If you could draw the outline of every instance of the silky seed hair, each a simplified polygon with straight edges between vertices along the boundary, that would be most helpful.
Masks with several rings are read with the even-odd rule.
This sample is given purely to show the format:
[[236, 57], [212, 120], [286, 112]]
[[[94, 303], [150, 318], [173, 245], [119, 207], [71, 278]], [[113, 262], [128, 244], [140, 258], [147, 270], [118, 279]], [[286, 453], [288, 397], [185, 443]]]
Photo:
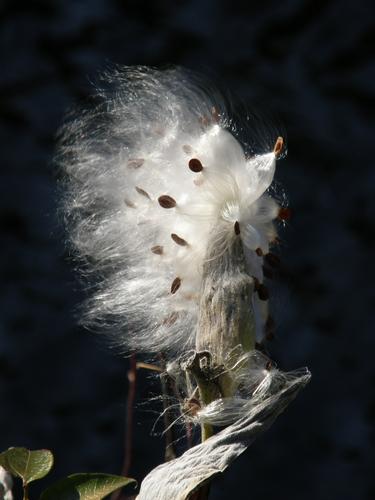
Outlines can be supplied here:
[[190, 387], [186, 382], [186, 371], [182, 363], [170, 362], [167, 366], [167, 372], [181, 392], [181, 411], [184, 422], [190, 422], [196, 425], [209, 424], [218, 427], [225, 427], [232, 424], [258, 407], [265, 407], [270, 404], [272, 400], [278, 396], [279, 392], [294, 384], [299, 382], [303, 379], [307, 382], [310, 378], [310, 371], [305, 367], [287, 372], [282, 371], [265, 355], [257, 350], [243, 352], [241, 346], [236, 346], [232, 352], [227, 352], [227, 359], [223, 366], [220, 374], [216, 376], [216, 380], [226, 373], [235, 374], [235, 385], [230, 397], [219, 397], [207, 404], [201, 403], [197, 405], [194, 397], [196, 393], [195, 387]]
[[64, 126], [61, 132], [58, 160], [65, 173], [64, 190], [64, 207], [74, 253], [81, 259], [83, 271], [90, 283], [85, 322], [92, 327], [107, 328], [117, 346], [126, 353], [132, 350], [179, 354], [194, 347], [200, 300], [203, 264], [207, 258], [207, 244], [214, 241], [217, 255], [226, 250], [236, 237], [241, 239], [246, 261], [246, 272], [254, 281], [254, 293], [248, 305], [254, 312], [258, 342], [262, 342], [266, 334], [268, 317], [268, 290], [264, 282], [278, 264], [278, 258], [269, 249], [277, 240], [275, 218], [287, 219], [289, 213], [286, 207], [280, 207], [268, 190], [273, 180], [276, 160], [283, 150], [283, 138], [275, 136], [270, 147], [261, 154], [249, 154], [236, 137], [237, 128], [225, 104], [225, 99], [195, 76], [179, 68], [161, 71], [143, 67], [116, 70], [104, 76], [93, 108], [79, 113]]

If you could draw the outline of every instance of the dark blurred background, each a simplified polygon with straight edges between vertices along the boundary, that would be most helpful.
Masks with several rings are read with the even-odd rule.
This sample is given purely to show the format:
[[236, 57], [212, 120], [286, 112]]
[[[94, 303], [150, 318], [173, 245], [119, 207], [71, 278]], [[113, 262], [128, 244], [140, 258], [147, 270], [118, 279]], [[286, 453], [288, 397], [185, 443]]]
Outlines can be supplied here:
[[[0, 222], [1, 231], [0, 370], [0, 451], [12, 445], [52, 449], [57, 461], [51, 480], [76, 471], [120, 472], [122, 467], [128, 363], [78, 326], [75, 311], [83, 296], [65, 249], [64, 235], [56, 217], [58, 176], [52, 163], [55, 147], [55, 135], [66, 110], [92, 92], [90, 81], [111, 63], [159, 65], [179, 64], [212, 76], [245, 103], [267, 109], [281, 120], [288, 132], [288, 157], [279, 164], [277, 179], [287, 191], [293, 217], [283, 234], [281, 285], [277, 337], [269, 348], [283, 370], [308, 365], [314, 375], [309, 386], [265, 435], [258, 440], [213, 487], [212, 499], [223, 499], [354, 500], [375, 499], [374, 466], [374, 350], [373, 313], [375, 306], [373, 281], [374, 231], [374, 53], [375, 10], [373, 1], [328, 1], [310, 0], [247, 2], [203, 0], [186, 1], [54, 0], [24, 1], [1, 1], [1, 65], [0, 104], [1, 150]], [[131, 473], [139, 479], [162, 460], [162, 438], [150, 436], [155, 416], [143, 403], [158, 387], [148, 388], [146, 374], [140, 374], [135, 421], [135, 452]]]

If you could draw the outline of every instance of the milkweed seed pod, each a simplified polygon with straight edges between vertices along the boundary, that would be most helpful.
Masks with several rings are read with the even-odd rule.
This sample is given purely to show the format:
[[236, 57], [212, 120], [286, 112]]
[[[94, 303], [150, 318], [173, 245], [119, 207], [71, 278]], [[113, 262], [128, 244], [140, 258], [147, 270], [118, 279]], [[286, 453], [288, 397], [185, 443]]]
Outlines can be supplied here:
[[125, 350], [180, 354], [189, 349], [209, 350], [216, 364], [221, 364], [228, 352], [240, 344], [245, 351], [253, 349], [256, 341], [263, 340], [268, 314], [268, 292], [264, 282], [264, 268], [271, 269], [267, 262], [277, 259], [270, 252], [270, 244], [276, 240], [275, 220], [280, 214], [280, 207], [267, 191], [274, 177], [275, 163], [283, 147], [282, 138], [273, 137], [271, 146], [261, 154], [249, 154], [235, 136], [236, 128], [226, 109], [224, 99], [204, 86], [197, 78], [179, 69], [161, 71], [140, 67], [116, 71], [106, 78], [106, 90], [98, 89], [98, 101], [92, 110], [81, 114], [64, 127], [61, 135], [59, 160], [66, 172], [65, 211], [70, 222], [73, 246], [84, 262], [85, 273], [94, 275], [94, 284], [86, 318], [89, 323], [109, 326], [116, 344]]

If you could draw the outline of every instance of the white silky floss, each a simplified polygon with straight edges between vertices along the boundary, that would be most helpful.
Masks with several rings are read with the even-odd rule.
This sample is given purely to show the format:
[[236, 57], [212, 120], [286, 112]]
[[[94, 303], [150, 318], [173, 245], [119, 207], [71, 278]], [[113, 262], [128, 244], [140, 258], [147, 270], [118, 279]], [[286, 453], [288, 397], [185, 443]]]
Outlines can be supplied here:
[[256, 341], [262, 342], [269, 327], [267, 287], [263, 284], [268, 264], [276, 266], [278, 258], [270, 252], [270, 246], [277, 241], [275, 218], [284, 219], [288, 209], [280, 208], [268, 191], [274, 176], [276, 160], [283, 148], [283, 138], [274, 138], [275, 145], [261, 154], [250, 154], [236, 137], [236, 128], [225, 107], [224, 100], [195, 77], [179, 69], [160, 71], [140, 67], [119, 70], [105, 77], [106, 90], [98, 89], [96, 106], [65, 126], [61, 134], [59, 162], [66, 172], [64, 210], [70, 224], [73, 247], [84, 264], [84, 272], [92, 278], [86, 320], [90, 324], [108, 328], [116, 345], [124, 352], [162, 353], [182, 412], [176, 420], [201, 424], [204, 430], [211, 426], [227, 427], [176, 459], [155, 469], [142, 484], [139, 499], [185, 499], [215, 474], [223, 471], [286, 407], [311, 378], [307, 369], [286, 373], [278, 371], [268, 358], [255, 349]]
[[[98, 90], [99, 101], [94, 110], [84, 113], [65, 127], [62, 134], [59, 160], [67, 173], [65, 211], [70, 222], [74, 247], [86, 264], [85, 271], [89, 274], [94, 272], [94, 291], [88, 307], [87, 322], [115, 330], [114, 341], [121, 349], [178, 355], [194, 347], [198, 320], [203, 268], [210, 242], [215, 241], [217, 253], [225, 252], [235, 237], [241, 239], [246, 262], [246, 274], [254, 280], [258, 287], [263, 287], [263, 261], [277, 235], [273, 220], [279, 215], [279, 206], [267, 192], [274, 176], [276, 158], [282, 147], [282, 139], [278, 138], [275, 149], [249, 157], [233, 134], [234, 128], [221, 98], [204, 90], [199, 82], [180, 69], [160, 71], [140, 67], [135, 69], [125, 69], [108, 76], [109, 90]], [[255, 313], [257, 341], [262, 341], [267, 314], [267, 297], [255, 293], [248, 305]]]
[[283, 372], [277, 369], [266, 356], [255, 350], [242, 355], [236, 363], [244, 366], [236, 371], [232, 366], [229, 370], [232, 374], [235, 372], [235, 377], [238, 388], [231, 397], [218, 398], [207, 405], [201, 407], [191, 419], [193, 422], [201, 424], [206, 423], [219, 427], [225, 427], [233, 424], [244, 416], [249, 414], [259, 407], [272, 405], [279, 396], [282, 391], [300, 380], [305, 384], [310, 380], [310, 374], [307, 368], [302, 368], [288, 372]]
[[13, 500], [13, 496], [12, 492], [13, 482], [11, 474], [8, 473], [4, 468], [0, 466], [0, 500]]

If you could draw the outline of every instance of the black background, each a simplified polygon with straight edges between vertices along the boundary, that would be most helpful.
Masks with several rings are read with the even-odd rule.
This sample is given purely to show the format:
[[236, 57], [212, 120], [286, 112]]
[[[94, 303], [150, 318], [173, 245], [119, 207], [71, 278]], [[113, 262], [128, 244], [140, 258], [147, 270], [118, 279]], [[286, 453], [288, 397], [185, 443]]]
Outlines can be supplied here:
[[[214, 484], [212, 499], [227, 499], [350, 500], [375, 498], [373, 478], [374, 450], [374, 370], [373, 293], [374, 217], [374, 107], [374, 9], [372, 1], [327, 1], [311, 0], [243, 2], [219, 0], [173, 1], [63, 0], [13, 1], [1, 2], [1, 67], [0, 100], [1, 146], [0, 223], [1, 230], [0, 371], [0, 450], [13, 445], [53, 449], [57, 461], [52, 479], [76, 471], [120, 472], [122, 464], [127, 361], [114, 354], [97, 339], [78, 327], [74, 311], [82, 298], [71, 261], [67, 258], [63, 232], [56, 217], [58, 176], [52, 163], [56, 132], [66, 110], [91, 92], [90, 80], [111, 63], [159, 65], [180, 64], [209, 75], [245, 102], [269, 110], [281, 119], [288, 133], [288, 157], [279, 164], [277, 178], [287, 192], [294, 216], [283, 234], [281, 282], [277, 302], [278, 331], [270, 351], [284, 370], [308, 365], [314, 376], [309, 386], [278, 421]], [[142, 404], [157, 388], [149, 389], [146, 374], [141, 374], [137, 397], [133, 475], [139, 478], [162, 460], [162, 438], [150, 436], [155, 415], [149, 411], [154, 406]]]

